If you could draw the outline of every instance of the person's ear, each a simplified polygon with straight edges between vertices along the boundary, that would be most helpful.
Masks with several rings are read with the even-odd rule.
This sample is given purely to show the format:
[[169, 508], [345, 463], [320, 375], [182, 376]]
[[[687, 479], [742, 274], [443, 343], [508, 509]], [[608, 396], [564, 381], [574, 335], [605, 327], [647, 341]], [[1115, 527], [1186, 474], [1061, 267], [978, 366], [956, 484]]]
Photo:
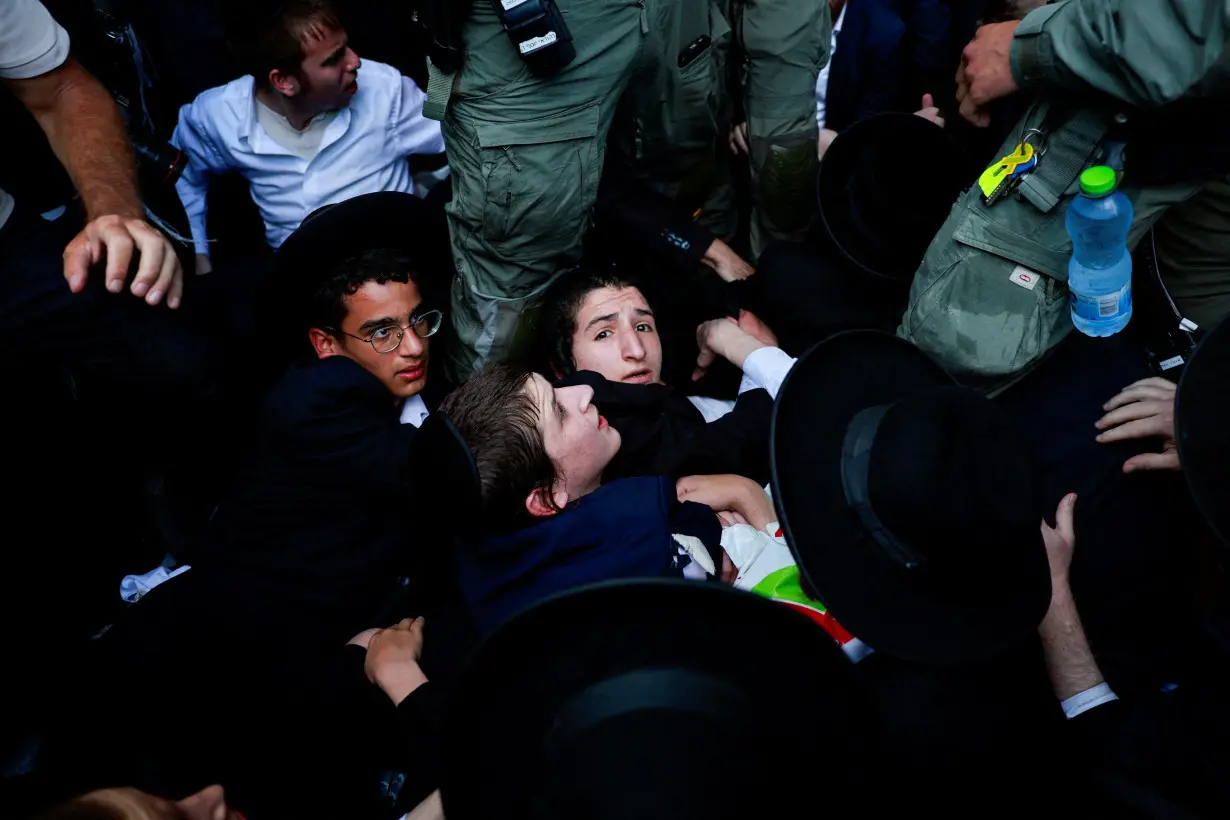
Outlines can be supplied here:
[[538, 518], [545, 518], [555, 515], [565, 507], [568, 501], [567, 492], [561, 488], [557, 488], [549, 494], [546, 490], [539, 488], [532, 491], [526, 498], [526, 507], [531, 516]]
[[343, 355], [339, 341], [335, 336], [320, 328], [310, 328], [309, 333], [309, 339], [318, 359], [325, 359], [334, 356]]
[[277, 69], [270, 70], [268, 79], [271, 87], [284, 96], [289, 97], [294, 97], [300, 92], [300, 84], [298, 79], [294, 74], [283, 72]]

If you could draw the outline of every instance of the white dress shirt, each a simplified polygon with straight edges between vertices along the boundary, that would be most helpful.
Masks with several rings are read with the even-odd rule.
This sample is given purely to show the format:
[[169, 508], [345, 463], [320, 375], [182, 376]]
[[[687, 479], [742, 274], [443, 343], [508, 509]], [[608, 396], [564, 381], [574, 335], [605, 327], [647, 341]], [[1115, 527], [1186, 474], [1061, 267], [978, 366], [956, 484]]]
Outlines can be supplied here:
[[250, 183], [252, 197], [264, 219], [268, 244], [276, 249], [312, 210], [360, 195], [381, 191], [414, 192], [414, 184], [406, 158], [409, 154], [439, 154], [445, 150], [439, 123], [422, 116], [425, 93], [412, 81], [390, 66], [367, 59], [359, 70], [358, 87], [348, 106], [338, 111], [325, 127], [318, 152], [309, 161], [277, 143], [258, 122], [253, 78], [249, 75], [205, 92], [183, 107], [171, 141], [189, 156], [189, 164], [175, 186], [188, 215], [196, 253], [207, 255], [206, 196], [211, 175], [237, 169]]
[[819, 128], [824, 129], [826, 122], [826, 107], [827, 89], [832, 61], [838, 47], [838, 36], [842, 28], [848, 2], [843, 7], [837, 19], [833, 24], [832, 29], [829, 58], [825, 66], [820, 70], [817, 80], [815, 93], [817, 106], [817, 123]]
[[[55, 20], [43, 5], [36, 0], [0, 0], [0, 79], [29, 79], [53, 71], [64, 63], [68, 56], [70, 43], [69, 35]], [[0, 228], [5, 224], [14, 207], [14, 201], [8, 193], [0, 188]], [[13, 156], [6, 161], [17, 161]]]
[[[738, 392], [739, 396], [750, 390], [764, 388], [775, 401], [779, 388], [796, 360], [777, 347], [763, 347], [751, 353], [744, 362], [743, 375]], [[701, 413], [707, 424], [715, 421], [732, 412], [735, 405], [735, 401], [698, 396], [689, 396], [689, 400]]]

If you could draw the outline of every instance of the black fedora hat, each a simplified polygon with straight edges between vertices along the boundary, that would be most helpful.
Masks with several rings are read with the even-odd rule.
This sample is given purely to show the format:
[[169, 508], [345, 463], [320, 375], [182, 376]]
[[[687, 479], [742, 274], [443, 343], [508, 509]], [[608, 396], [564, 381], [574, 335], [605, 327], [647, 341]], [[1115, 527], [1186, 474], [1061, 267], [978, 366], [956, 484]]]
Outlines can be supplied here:
[[836, 807], [826, 799], [826, 816], [843, 816], [842, 796], [864, 801], [859, 779], [868, 768], [863, 737], [874, 733], [864, 724], [868, 712], [848, 661], [820, 627], [778, 603], [716, 585], [661, 580], [609, 582], [566, 593], [538, 604], [505, 624], [484, 643], [458, 681], [444, 728], [442, 798], [448, 820], [564, 820], [614, 818], [745, 818], [813, 808], [817, 791], [835, 796]]
[[976, 663], [988, 659], [1023, 640], [1039, 624], [1050, 602], [1049, 567], [1039, 528], [1044, 512], [1029, 450], [1003, 411], [978, 392], [958, 386], [913, 344], [872, 330], [836, 334], [799, 359], [781, 388], [775, 407], [771, 434], [772, 486], [783, 533], [806, 579], [838, 622], [874, 648], [907, 660], [936, 664]]
[[915, 114], [887, 113], [865, 118], [839, 134], [824, 155], [817, 178], [817, 195], [821, 224], [836, 248], [855, 269], [879, 279], [910, 283], [929, 244], [949, 214], [954, 201], [969, 181], [969, 163], [959, 143], [941, 127]]
[[1224, 321], [1202, 340], [1187, 366], [1178, 387], [1175, 406], [1176, 437], [1182, 468], [1190, 491], [1200, 511], [1222, 544], [1230, 544], [1230, 426], [1227, 422], [1230, 418], [1230, 321]]
[[294, 339], [293, 353], [304, 348], [310, 320], [309, 307], [311, 299], [321, 284], [334, 274], [341, 263], [365, 252], [384, 249], [398, 252], [408, 257], [413, 264], [416, 280], [427, 302], [446, 286], [451, 272], [447, 227], [443, 214], [411, 194], [400, 192], [378, 192], [362, 195], [314, 210], [275, 252], [267, 279], [263, 285], [258, 311], [265, 327], [278, 329]]

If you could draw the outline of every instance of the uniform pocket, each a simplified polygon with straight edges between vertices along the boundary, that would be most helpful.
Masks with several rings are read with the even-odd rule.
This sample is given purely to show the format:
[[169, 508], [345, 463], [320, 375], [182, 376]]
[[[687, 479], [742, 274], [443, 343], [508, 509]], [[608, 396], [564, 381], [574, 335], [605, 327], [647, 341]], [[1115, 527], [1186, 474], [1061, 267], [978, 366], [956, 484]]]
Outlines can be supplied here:
[[531, 121], [478, 125], [476, 130], [482, 156], [484, 187], [483, 227], [485, 240], [500, 253], [515, 260], [519, 254], [532, 253], [538, 257], [557, 255], [579, 245], [589, 210], [596, 196], [600, 171], [597, 138], [600, 111], [596, 101], [554, 115]]
[[1070, 244], [1063, 226], [1065, 209], [1059, 208], [1042, 215], [1026, 202], [1006, 201], [988, 210], [972, 189], [956, 207], [927, 252], [912, 288], [911, 303], [902, 326], [903, 334], [927, 352], [958, 379], [989, 386], [1029, 369], [1070, 331], [1066, 281]]

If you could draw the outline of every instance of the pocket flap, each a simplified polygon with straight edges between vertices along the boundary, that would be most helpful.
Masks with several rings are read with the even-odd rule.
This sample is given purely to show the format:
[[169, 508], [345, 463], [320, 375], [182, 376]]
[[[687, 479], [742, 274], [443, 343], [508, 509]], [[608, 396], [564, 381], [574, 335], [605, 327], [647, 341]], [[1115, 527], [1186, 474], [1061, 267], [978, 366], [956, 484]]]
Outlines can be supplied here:
[[1044, 274], [1058, 281], [1067, 282], [1070, 251], [1053, 249], [1014, 231], [991, 219], [980, 207], [967, 207], [967, 218], [963, 220], [954, 233], [954, 239], [959, 242], [997, 255]]
[[555, 115], [528, 121], [479, 125], [476, 129], [481, 148], [497, 148], [513, 145], [542, 144], [595, 137], [598, 131], [599, 117], [599, 107], [597, 102], [591, 102], [578, 108]]

